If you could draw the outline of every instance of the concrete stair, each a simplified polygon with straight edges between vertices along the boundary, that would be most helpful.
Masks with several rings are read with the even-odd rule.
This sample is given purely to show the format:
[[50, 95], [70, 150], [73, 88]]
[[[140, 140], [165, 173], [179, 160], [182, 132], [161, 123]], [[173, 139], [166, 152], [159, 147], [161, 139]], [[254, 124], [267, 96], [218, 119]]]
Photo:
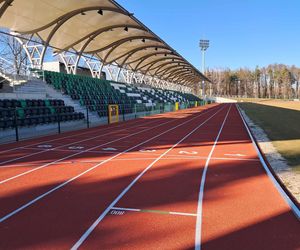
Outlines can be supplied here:
[[18, 75], [7, 74], [0, 71], [0, 77], [5, 79], [9, 82], [11, 86], [15, 85], [19, 85], [27, 81], [26, 77]]
[[[66, 95], [64, 95], [60, 92], [55, 89], [50, 85], [41, 80], [35, 80], [33, 81], [29, 81], [24, 87], [27, 85], [27, 87], [35, 86], [38, 84], [40, 89], [44, 89], [44, 90], [46, 94], [46, 98], [57, 99], [65, 100], [64, 101], [66, 106], [73, 106], [75, 110], [75, 112], [81, 112], [86, 116], [87, 111], [85, 106], [81, 106], [78, 100], [73, 100], [70, 96]], [[96, 112], [93, 112], [89, 111], [89, 121], [92, 123], [103, 123], [103, 119], [100, 119], [100, 118]]]

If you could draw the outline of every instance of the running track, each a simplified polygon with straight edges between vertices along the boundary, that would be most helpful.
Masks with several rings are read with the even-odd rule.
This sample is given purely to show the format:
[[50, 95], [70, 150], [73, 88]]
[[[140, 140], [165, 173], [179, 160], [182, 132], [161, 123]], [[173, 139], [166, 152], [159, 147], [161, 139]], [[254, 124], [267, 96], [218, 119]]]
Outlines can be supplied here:
[[299, 220], [264, 168], [259, 155], [250, 137], [237, 108], [234, 104], [214, 105], [158, 115], [114, 125], [101, 127], [0, 146], [0, 249], [77, 249], [194, 249], [300, 249], [300, 225]]

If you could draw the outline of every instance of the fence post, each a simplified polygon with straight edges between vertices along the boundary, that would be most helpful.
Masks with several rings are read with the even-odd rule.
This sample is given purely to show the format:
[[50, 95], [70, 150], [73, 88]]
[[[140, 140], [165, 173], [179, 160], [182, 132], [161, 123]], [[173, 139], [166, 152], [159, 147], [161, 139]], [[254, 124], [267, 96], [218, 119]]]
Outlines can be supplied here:
[[60, 135], [61, 131], [61, 127], [60, 120], [61, 119], [60, 114], [60, 109], [59, 109], [57, 114], [58, 128], [58, 132]]
[[123, 112], [122, 110], [123, 116], [123, 121], [125, 121], [125, 104], [123, 104], [122, 108], [123, 106]]
[[109, 119], [110, 114], [109, 103], [107, 106], [107, 123], [110, 124], [110, 117]]
[[18, 124], [17, 111], [17, 107], [15, 107], [15, 115], [14, 116], [15, 120], [14, 118], [15, 122], [15, 129], [16, 141], [19, 141], [19, 135]]
[[86, 109], [87, 123], [87, 128], [91, 127], [90, 126], [89, 119], [89, 112], [88, 107], [86, 104]]

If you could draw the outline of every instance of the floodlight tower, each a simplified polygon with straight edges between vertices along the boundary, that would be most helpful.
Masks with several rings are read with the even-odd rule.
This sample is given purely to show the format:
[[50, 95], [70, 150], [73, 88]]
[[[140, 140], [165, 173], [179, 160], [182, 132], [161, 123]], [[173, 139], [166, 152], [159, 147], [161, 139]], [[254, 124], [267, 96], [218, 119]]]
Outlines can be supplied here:
[[[205, 53], [206, 51], [209, 47], [209, 40], [205, 40], [201, 39], [199, 45], [201, 49], [202, 55], [202, 70], [201, 70], [203, 75], [205, 75]], [[204, 98], [205, 94], [205, 82], [203, 79], [202, 84], [202, 95]]]

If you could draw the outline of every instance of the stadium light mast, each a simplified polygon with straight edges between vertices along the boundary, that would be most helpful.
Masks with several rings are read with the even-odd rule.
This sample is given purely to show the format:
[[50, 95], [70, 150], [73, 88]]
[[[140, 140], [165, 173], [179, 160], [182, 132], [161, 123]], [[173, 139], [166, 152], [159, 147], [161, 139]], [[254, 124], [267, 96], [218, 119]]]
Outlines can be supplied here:
[[[205, 40], [201, 39], [199, 45], [201, 49], [202, 55], [202, 68], [201, 70], [203, 75], [205, 75], [205, 54], [206, 50], [209, 48], [209, 40]], [[202, 95], [204, 98], [205, 94], [205, 82], [203, 79], [202, 84]]]

